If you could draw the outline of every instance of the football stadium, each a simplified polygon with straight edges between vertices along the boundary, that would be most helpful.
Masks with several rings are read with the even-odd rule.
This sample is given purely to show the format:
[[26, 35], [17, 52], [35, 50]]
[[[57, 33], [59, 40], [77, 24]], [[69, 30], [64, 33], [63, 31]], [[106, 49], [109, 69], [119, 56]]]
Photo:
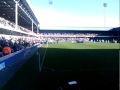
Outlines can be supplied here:
[[[61, 25], [60, 27], [61, 21], [56, 22], [59, 19], [53, 16], [53, 18], [50, 16], [52, 19], [55, 18], [55, 23], [51, 21], [49, 21], [47, 17], [43, 14], [44, 19], [39, 20], [34, 9], [32, 7], [33, 1], [38, 9], [37, 4], [38, 2], [38, 5], [43, 2], [43, 7], [45, 2], [41, 0], [40, 2], [36, 0], [0, 0], [0, 90], [91, 90], [118, 90], [120, 86], [119, 81], [120, 81], [119, 76], [119, 70], [120, 48], [120, 10], [117, 11], [119, 18], [117, 18], [119, 22], [116, 26], [107, 26], [106, 20], [108, 19], [107, 16], [103, 15], [104, 19], [102, 23], [103, 27], [97, 26], [96, 22], [91, 26], [84, 26], [83, 23], [92, 25], [92, 21], [85, 22], [81, 23], [76, 21], [71, 18], [74, 22], [70, 21], [66, 22], [68, 16], [64, 18], [63, 23], [65, 22], [67, 26]], [[47, 3], [51, 11], [54, 6], [55, 7], [54, 3], [59, 6], [55, 0], [46, 0]], [[110, 3], [103, 2], [104, 10]], [[65, 9], [64, 5], [67, 1], [62, 1], [62, 3], [58, 2], [64, 6], [60, 7]], [[58, 15], [60, 19], [62, 14]], [[116, 4], [111, 2], [111, 5]], [[116, 1], [117, 4], [120, 0]], [[44, 21], [46, 25], [43, 25]], [[47, 27], [47, 23], [50, 22]], [[120, 7], [118, 4], [117, 8]], [[48, 22], [45, 21], [47, 18]], [[53, 23], [55, 24], [50, 27]], [[58, 26], [53, 26], [56, 24]], [[81, 10], [79, 6], [78, 10], [79, 9]], [[114, 19], [113, 22], [115, 24]], [[52, 11], [47, 12], [49, 13]], [[81, 20], [83, 19], [78, 18]], [[90, 0], [85, 0], [88, 1]]]

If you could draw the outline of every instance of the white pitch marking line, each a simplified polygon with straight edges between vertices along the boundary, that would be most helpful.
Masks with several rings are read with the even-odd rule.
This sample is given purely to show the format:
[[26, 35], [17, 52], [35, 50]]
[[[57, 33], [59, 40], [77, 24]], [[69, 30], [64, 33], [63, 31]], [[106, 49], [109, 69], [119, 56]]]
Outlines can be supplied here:
[[47, 42], [47, 46], [45, 51], [44, 54], [42, 61], [41, 68], [40, 66], [40, 71], [41, 71], [43, 64], [46, 54], [47, 48], [48, 48], [48, 44]]

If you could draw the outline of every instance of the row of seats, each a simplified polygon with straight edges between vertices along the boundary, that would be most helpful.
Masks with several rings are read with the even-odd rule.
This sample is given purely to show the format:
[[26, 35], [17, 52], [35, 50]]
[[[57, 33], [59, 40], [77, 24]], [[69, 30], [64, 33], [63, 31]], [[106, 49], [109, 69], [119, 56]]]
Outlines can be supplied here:
[[[15, 28], [15, 23], [7, 20], [1, 17], [0, 18], [0, 24], [5, 25], [3, 26]], [[23, 27], [18, 25], [18, 29], [24, 32], [28, 33], [32, 33], [32, 31], [27, 29]]]

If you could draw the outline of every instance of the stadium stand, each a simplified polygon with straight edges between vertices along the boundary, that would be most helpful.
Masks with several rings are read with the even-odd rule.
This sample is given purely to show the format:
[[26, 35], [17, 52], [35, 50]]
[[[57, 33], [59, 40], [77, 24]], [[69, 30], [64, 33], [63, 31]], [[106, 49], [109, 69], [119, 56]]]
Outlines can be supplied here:
[[[15, 29], [15, 23], [9, 21], [1, 17], [0, 16], [0, 21], [1, 27], [7, 27]], [[28, 33], [32, 33], [32, 31], [25, 28], [21, 26], [18, 26], [18, 29], [21, 31]]]
[[[38, 43], [38, 38], [36, 38], [37, 34], [35, 34], [39, 31], [35, 31], [40, 29], [38, 27], [39, 23], [33, 12], [30, 7], [26, 0], [20, 0], [20, 1], [15, 0], [7, 1], [3, 0], [1, 1], [0, 2], [0, 40], [1, 50], [5, 45], [9, 45], [11, 48], [12, 49], [12, 53], [16, 51], [20, 50], [28, 46], [32, 46], [34, 43], [35, 45], [37, 41]], [[16, 13], [18, 13], [18, 22], [14, 22], [16, 21]], [[15, 5], [17, 5], [18, 9], [18, 12], [15, 11], [16, 9]], [[16, 28], [16, 23], [18, 23], [17, 27], [17, 31]], [[0, 50], [1, 54], [0, 56], [2, 56], [2, 50], [1, 52]], [[23, 37], [25, 36], [26, 38]], [[34, 42], [33, 40], [34, 38]], [[32, 23], [29, 23], [30, 22]]]
[[[40, 25], [30, 6], [27, 1], [28, 0], [0, 0], [0, 88], [6, 84], [6, 83], [22, 65], [23, 64], [37, 51], [40, 42], [42, 44], [47, 42], [51, 43], [60, 42], [75, 42], [79, 43], [90, 42], [97, 42], [112, 43], [114, 42], [119, 43], [120, 41], [119, 32], [109, 31], [103, 32], [105, 31], [72, 31], [66, 30], [68, 31], [63, 30], [59, 31], [51, 30], [41, 30], [41, 33], [39, 34], [40, 27], [38, 26]], [[9, 47], [10, 50], [11, 48], [10, 52], [7, 52], [3, 50], [5, 46]], [[18, 12], [16, 12], [16, 4], [18, 8]], [[10, 71], [11, 69], [11, 68], [15, 71]], [[16, 22], [16, 19], [18, 19], [18, 22]], [[10, 73], [10, 75], [8, 76], [6, 75]], [[18, 14], [18, 17], [15, 15]], [[7, 71], [6, 69], [7, 67]]]
[[56, 42], [57, 40], [62, 41], [77, 42], [97, 42], [112, 43], [119, 43], [120, 41], [119, 32], [117, 31], [110, 31], [112, 30], [108, 31], [78, 31], [72, 30], [74, 31], [70, 30], [71, 31], [65, 30], [67, 31], [63, 30], [59, 31], [51, 30], [41, 30], [41, 33], [39, 35], [41, 38], [41, 40], [45, 40], [45, 38], [49, 40], [52, 40]]
[[[27, 0], [0, 0], [0, 90], [15, 73], [32, 55], [36, 52], [38, 48], [37, 48], [40, 44], [40, 40], [38, 36], [38, 33], [40, 29], [39, 24], [39, 23], [30, 6]], [[12, 68], [12, 72], [11, 70]], [[30, 52], [31, 51], [33, 52]]]
[[[7, 27], [8, 25], [9, 29], [7, 30], [11, 30], [11, 28], [12, 26], [12, 31], [20, 32], [21, 30], [21, 33], [28, 34], [28, 32], [30, 32], [37, 33], [39, 29], [39, 23], [31, 8], [30, 7], [30, 6], [27, 2], [26, 0], [22, 0], [18, 0], [19, 1], [17, 5], [17, 1], [16, 3], [17, 0], [9, 0], [10, 1], [1, 0], [0, 3], [0, 23], [2, 24], [1, 27], [1, 28], [6, 26]], [[18, 30], [13, 29], [14, 28], [16, 27], [16, 19], [18, 19], [17, 24], [18, 22], [19, 27], [18, 25]], [[18, 8], [18, 11], [16, 11], [16, 4]], [[15, 14], [18, 13], [18, 16]]]

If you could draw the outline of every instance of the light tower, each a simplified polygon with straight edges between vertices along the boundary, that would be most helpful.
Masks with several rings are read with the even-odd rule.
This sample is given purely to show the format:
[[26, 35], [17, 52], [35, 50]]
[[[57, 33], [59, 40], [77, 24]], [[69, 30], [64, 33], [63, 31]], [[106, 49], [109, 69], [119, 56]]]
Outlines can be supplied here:
[[48, 10], [49, 8], [48, 14], [49, 12], [48, 17], [51, 22], [53, 15], [53, 8], [52, 10], [53, 1], [51, 0], [49, 0], [48, 5], [49, 5]]
[[49, 0], [49, 5], [52, 5], [53, 3], [53, 1], [51, 0]]
[[52, 10], [52, 6], [53, 2], [52, 0], [49, 0], [49, 6], [50, 12]]
[[106, 11], [107, 3], [103, 3], [104, 11], [104, 29], [106, 26]]

